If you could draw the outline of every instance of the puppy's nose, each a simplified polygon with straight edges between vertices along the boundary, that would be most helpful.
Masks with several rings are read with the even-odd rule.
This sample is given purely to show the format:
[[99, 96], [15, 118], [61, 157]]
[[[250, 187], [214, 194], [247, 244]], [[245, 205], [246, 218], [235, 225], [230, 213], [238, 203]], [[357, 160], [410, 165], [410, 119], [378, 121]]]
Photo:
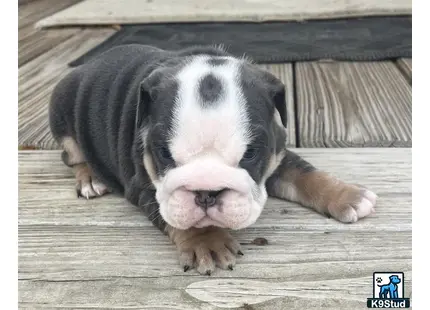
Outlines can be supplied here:
[[195, 197], [195, 201], [196, 205], [205, 209], [213, 206], [216, 204], [216, 200], [217, 196], [224, 190], [214, 191], [207, 191], [201, 190], [195, 192], [196, 196]]

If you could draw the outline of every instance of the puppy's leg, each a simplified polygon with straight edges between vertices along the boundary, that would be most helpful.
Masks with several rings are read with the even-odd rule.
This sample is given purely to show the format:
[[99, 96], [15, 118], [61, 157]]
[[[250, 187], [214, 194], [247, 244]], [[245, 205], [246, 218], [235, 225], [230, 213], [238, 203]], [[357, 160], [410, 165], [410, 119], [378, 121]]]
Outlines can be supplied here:
[[377, 196], [376, 194], [359, 185], [348, 184], [325, 172], [318, 170], [295, 153], [287, 150], [281, 163], [266, 183], [268, 194], [271, 196], [293, 201], [298, 202], [305, 206], [332, 217], [342, 222], [351, 223], [374, 212]]
[[61, 145], [63, 149], [62, 158], [63, 162], [68, 166], [73, 168], [76, 180], [76, 189], [78, 197], [83, 197], [88, 199], [103, 195], [109, 192], [108, 188], [95, 177], [92, 172], [90, 168], [85, 161], [85, 159], [76, 141], [71, 137], [66, 137], [62, 139]]
[[192, 228], [185, 230], [177, 229], [167, 224], [162, 218], [159, 212], [159, 206], [155, 198], [155, 191], [149, 190], [144, 190], [140, 193], [139, 202], [139, 206], [144, 212], [156, 227], [168, 235], [172, 242], [176, 245], [179, 255], [179, 262], [184, 271], [194, 268], [201, 274], [209, 275], [213, 273], [216, 267], [232, 270], [236, 263], [236, 255], [242, 255], [240, 244], [231, 236], [227, 230], [218, 227]]

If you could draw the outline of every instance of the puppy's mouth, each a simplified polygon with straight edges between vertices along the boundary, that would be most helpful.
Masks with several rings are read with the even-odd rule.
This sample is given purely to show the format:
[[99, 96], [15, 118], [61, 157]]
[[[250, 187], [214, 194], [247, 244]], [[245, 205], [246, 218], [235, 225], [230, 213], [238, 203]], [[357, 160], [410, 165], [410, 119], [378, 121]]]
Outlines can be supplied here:
[[208, 215], [206, 214], [205, 216], [194, 224], [194, 227], [199, 228], [201, 228], [209, 226], [215, 226], [223, 228], [228, 228], [222, 223], [212, 218]]
[[203, 214], [202, 218], [197, 221], [193, 226], [197, 228], [201, 228], [209, 226], [216, 226], [224, 228], [228, 228], [226, 224], [222, 215], [223, 211], [223, 207], [224, 203], [222, 199], [220, 199], [220, 193], [227, 190], [219, 190], [217, 197], [211, 206], [210, 201], [208, 205], [203, 205], [198, 201], [200, 197], [196, 196], [195, 201], [196, 199], [196, 207], [201, 209]]

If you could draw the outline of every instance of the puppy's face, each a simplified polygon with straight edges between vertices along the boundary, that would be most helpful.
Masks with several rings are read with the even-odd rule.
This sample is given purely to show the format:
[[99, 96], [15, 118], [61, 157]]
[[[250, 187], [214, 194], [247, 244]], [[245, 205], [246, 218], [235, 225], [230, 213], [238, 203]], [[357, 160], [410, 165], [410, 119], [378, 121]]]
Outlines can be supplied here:
[[254, 223], [259, 216], [267, 199], [265, 182], [280, 162], [285, 142], [285, 132], [279, 111], [285, 116], [285, 105], [284, 86], [271, 75], [244, 61], [230, 57], [197, 56], [168, 74], [158, 74], [156, 91], [151, 104], [151, 124], [141, 130], [141, 135], [145, 146], [144, 165], [156, 189], [156, 199], [159, 203], [161, 216], [170, 225], [176, 228], [185, 229], [192, 227], [218, 226], [234, 229], [241, 229]]

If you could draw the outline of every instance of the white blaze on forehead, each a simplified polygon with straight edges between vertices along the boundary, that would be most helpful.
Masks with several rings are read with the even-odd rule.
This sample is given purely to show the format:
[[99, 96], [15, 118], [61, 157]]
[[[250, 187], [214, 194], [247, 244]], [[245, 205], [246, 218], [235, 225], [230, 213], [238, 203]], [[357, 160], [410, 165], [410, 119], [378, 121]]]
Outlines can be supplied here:
[[[231, 165], [237, 164], [244, 152], [249, 141], [248, 122], [246, 113], [245, 100], [240, 86], [239, 69], [240, 61], [233, 58], [224, 58], [228, 61], [216, 66], [211, 66], [207, 61], [210, 57], [196, 57], [179, 72], [177, 78], [179, 86], [173, 116], [173, 134], [170, 146], [173, 158], [180, 164], [188, 162], [192, 157], [202, 152], [214, 153], [222, 157], [224, 162]], [[210, 73], [221, 82], [223, 95], [218, 97], [217, 101], [208, 103], [206, 107], [202, 107], [199, 91], [199, 82]]]

